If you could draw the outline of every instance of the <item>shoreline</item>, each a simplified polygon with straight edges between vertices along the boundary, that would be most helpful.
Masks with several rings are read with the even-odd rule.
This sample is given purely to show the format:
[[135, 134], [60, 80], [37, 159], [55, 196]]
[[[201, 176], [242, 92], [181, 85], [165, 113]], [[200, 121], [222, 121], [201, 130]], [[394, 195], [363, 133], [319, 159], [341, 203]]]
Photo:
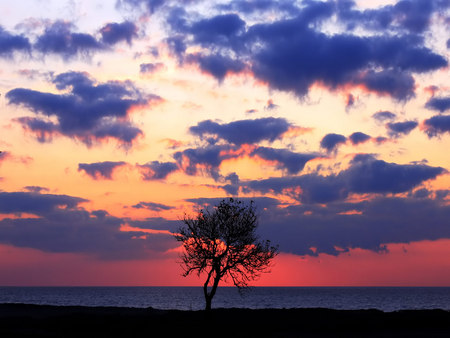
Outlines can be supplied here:
[[204, 311], [164, 310], [148, 308], [98, 307], [38, 305], [13, 303], [9, 304], [0, 304], [0, 336], [5, 337], [134, 337], [154, 336], [158, 332], [163, 332], [165, 336], [183, 335], [185, 337], [300, 337], [446, 337], [450, 337], [450, 311], [438, 309], [432, 310], [404, 310], [389, 312], [374, 309], [362, 310], [337, 310], [322, 308], [261, 309], [225, 308], [217, 308], [208, 313]]

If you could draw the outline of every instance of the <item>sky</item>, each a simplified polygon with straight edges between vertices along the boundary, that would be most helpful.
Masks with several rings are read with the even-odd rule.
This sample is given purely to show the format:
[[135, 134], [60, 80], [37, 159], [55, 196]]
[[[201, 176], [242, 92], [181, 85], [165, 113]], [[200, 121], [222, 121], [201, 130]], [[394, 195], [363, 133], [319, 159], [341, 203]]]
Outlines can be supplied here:
[[200, 208], [212, 207], [224, 198], [235, 197], [256, 202], [259, 218], [258, 236], [280, 246], [270, 273], [264, 274], [253, 285], [278, 286], [450, 286], [450, 93], [449, 70], [450, 42], [450, 0], [252, 0], [207, 1], [203, 0], [0, 0], [0, 199], [0, 285], [97, 285], [152, 286], [201, 285], [202, 278], [183, 276], [179, 263], [180, 247], [173, 237], [185, 215], [194, 216]]

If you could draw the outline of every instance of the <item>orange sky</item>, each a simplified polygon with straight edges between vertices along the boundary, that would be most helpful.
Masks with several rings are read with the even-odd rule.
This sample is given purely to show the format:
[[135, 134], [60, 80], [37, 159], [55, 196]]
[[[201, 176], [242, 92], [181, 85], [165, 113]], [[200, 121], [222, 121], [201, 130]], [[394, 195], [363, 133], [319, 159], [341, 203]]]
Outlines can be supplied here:
[[33, 1], [0, 4], [4, 17], [0, 34], [0, 285], [200, 285], [202, 279], [180, 277], [177, 243], [172, 237], [184, 214], [231, 196], [254, 199], [260, 213], [260, 235], [279, 245], [280, 253], [270, 274], [263, 275], [254, 285], [304, 286], [385, 285], [450, 286], [450, 190], [449, 123], [450, 119], [449, 47], [448, 4], [405, 0], [408, 6], [395, 0], [349, 2], [349, 6], [338, 6], [336, 1], [287, 1], [284, 7], [272, 0], [264, 6], [235, 0], [187, 2], [184, 6], [173, 0], [150, 8], [147, 1], [46, 0], [39, 6]]

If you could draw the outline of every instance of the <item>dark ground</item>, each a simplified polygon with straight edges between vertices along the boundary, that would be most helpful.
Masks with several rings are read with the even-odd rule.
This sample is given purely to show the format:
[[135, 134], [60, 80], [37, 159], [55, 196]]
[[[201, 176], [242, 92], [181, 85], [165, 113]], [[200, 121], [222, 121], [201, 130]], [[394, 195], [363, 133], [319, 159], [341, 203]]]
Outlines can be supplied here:
[[202, 311], [188, 311], [103, 307], [66, 307], [11, 304], [0, 304], [0, 337], [165, 337], [254, 337], [450, 337], [450, 312], [441, 310], [411, 310], [386, 313], [375, 310], [288, 309], [268, 309], [260, 310], [238, 309], [213, 309], [209, 314]]

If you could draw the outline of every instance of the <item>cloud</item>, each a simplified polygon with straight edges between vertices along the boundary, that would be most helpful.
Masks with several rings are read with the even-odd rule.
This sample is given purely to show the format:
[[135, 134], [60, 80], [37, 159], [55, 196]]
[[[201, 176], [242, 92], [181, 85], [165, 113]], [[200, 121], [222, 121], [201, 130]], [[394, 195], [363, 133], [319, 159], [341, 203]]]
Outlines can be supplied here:
[[48, 188], [37, 186], [25, 186], [24, 189], [25, 190], [32, 193], [38, 193], [48, 192], [49, 190]]
[[103, 179], [107, 179], [111, 180], [113, 172], [118, 167], [126, 165], [126, 162], [118, 162], [104, 161], [106, 162], [86, 163], [79, 163], [78, 167], [78, 171], [83, 171], [90, 176], [93, 180]]
[[159, 63], [146, 63], [140, 64], [140, 73], [143, 74], [150, 74], [155, 72], [163, 68], [165, 64], [157, 62]]
[[428, 166], [424, 164], [408, 164], [404, 165], [377, 160], [372, 155], [356, 155], [348, 168], [338, 173], [325, 176], [314, 173], [299, 176], [283, 177], [275, 177], [259, 180], [241, 181], [240, 185], [243, 191], [250, 192], [285, 194], [303, 203], [326, 203], [346, 199], [351, 193], [362, 194], [395, 194], [409, 191], [426, 181], [435, 178], [439, 175], [446, 173], [445, 168]]
[[205, 135], [212, 135], [218, 138], [237, 145], [258, 143], [265, 140], [271, 142], [282, 138], [283, 133], [287, 132], [292, 125], [284, 118], [277, 118], [269, 117], [267, 118], [263, 118], [251, 120], [240, 120], [224, 124], [220, 124], [211, 120], [207, 120], [200, 122], [195, 126], [190, 127], [189, 130], [192, 134], [202, 137]]
[[437, 115], [425, 120], [423, 124], [425, 132], [427, 133], [429, 137], [432, 137], [449, 132], [450, 132], [450, 116], [448, 115]]
[[354, 107], [355, 103], [356, 103], [356, 99], [354, 95], [350, 93], [346, 95], [346, 111], [347, 111], [353, 107]]
[[313, 159], [320, 157], [321, 156], [317, 154], [305, 153], [298, 153], [290, 151], [286, 149], [278, 149], [266, 147], [258, 147], [251, 152], [249, 156], [257, 156], [263, 159], [270, 161], [277, 161], [277, 166], [276, 164], [277, 169], [286, 170], [288, 174], [296, 174], [301, 171], [302, 171], [307, 162]]
[[414, 129], [418, 126], [418, 122], [414, 121], [406, 121], [402, 122], [393, 122], [386, 124], [386, 128], [388, 129], [388, 134], [392, 137], [399, 137], [403, 135], [407, 135]]
[[189, 62], [195, 62], [200, 66], [201, 70], [212, 75], [221, 82], [222, 82], [226, 75], [230, 73], [239, 73], [245, 69], [245, 65], [242, 61], [218, 54], [209, 54], [207, 55], [199, 53], [197, 54], [192, 54], [188, 55], [187, 60]]
[[228, 3], [218, 5], [219, 10], [229, 11], [248, 14], [259, 13], [273, 10], [278, 11], [289, 13], [294, 13], [298, 12], [298, 9], [292, 1], [288, 1], [258, 0], [235, 0]]
[[109, 23], [100, 29], [100, 32], [102, 36], [102, 42], [103, 42], [109, 45], [113, 45], [117, 43], [122, 41], [126, 41], [130, 46], [133, 38], [137, 37], [137, 28], [135, 24], [129, 21], [125, 21], [121, 23]]
[[31, 192], [0, 192], [0, 213], [8, 214], [9, 213], [27, 213], [39, 215], [43, 215], [47, 213], [59, 210], [62, 208], [71, 209], [75, 208], [80, 203], [88, 201], [81, 198], [64, 195], [42, 194]]
[[201, 148], [189, 148], [182, 151], [176, 152], [173, 156], [179, 167], [188, 175], [198, 175], [205, 174], [212, 177], [217, 181], [221, 176], [219, 172], [219, 167], [222, 162], [223, 161], [230, 158], [235, 158], [239, 156], [238, 148], [228, 145], [211, 145]]
[[[88, 211], [78, 205], [86, 200], [80, 198], [64, 195], [55, 195], [24, 192], [0, 192], [0, 213], [33, 214], [40, 217], [6, 218], [0, 221], [0, 242], [20, 247], [33, 248], [47, 252], [80, 253], [94, 255], [102, 259], [139, 259], [151, 257], [177, 246], [172, 237], [169, 233], [158, 233], [154, 234], [138, 229], [131, 231], [122, 231], [122, 226], [128, 224], [126, 220], [112, 216], [103, 210]], [[154, 221], [148, 225], [164, 224], [167, 223]]]
[[276, 104], [275, 104], [272, 99], [270, 99], [267, 101], [267, 105], [264, 108], [264, 110], [268, 111], [276, 109], [280, 106]]
[[[54, 133], [77, 139], [89, 146], [95, 141], [100, 141], [109, 138], [113, 138], [125, 145], [129, 145], [143, 132], [127, 119], [129, 109], [134, 106], [147, 104], [151, 102], [157, 102], [161, 100], [157, 95], [144, 95], [137, 89], [131, 81], [112, 81], [104, 83], [97, 83], [85, 73], [77, 72], [67, 72], [55, 76], [52, 81], [58, 90], [70, 92], [58, 94], [43, 92], [22, 88], [17, 88], [9, 91], [6, 96], [10, 104], [21, 105], [29, 109], [36, 114], [41, 116], [34, 118], [26, 117], [17, 119], [23, 126], [37, 134], [38, 140], [42, 142], [50, 140]], [[55, 117], [56, 121], [50, 118]]]
[[190, 32], [193, 36], [195, 42], [201, 44], [202, 46], [221, 45], [230, 46], [237, 40], [234, 38], [244, 32], [246, 23], [236, 14], [225, 14], [223, 15], [218, 15], [213, 17], [200, 20], [194, 23], [190, 28]]
[[6, 31], [0, 26], [0, 56], [11, 56], [14, 52], [18, 51], [22, 51], [29, 52], [31, 49], [31, 45], [28, 39], [22, 35], [14, 35]]
[[411, 74], [400, 72], [393, 70], [373, 71], [371, 70], [361, 76], [361, 77], [355, 79], [353, 83], [362, 84], [370, 91], [376, 92], [381, 95], [389, 95], [398, 100], [408, 100], [414, 96], [415, 81]]
[[116, 6], [122, 6], [125, 4], [138, 7], [142, 6], [151, 14], [155, 13], [159, 8], [164, 6], [168, 1], [166, 0], [117, 0], [117, 2]]
[[448, 97], [433, 97], [426, 103], [425, 107], [429, 109], [439, 111], [440, 113], [444, 113], [445, 111], [450, 109], [450, 96]]
[[165, 162], [153, 161], [143, 165], [136, 164], [142, 174], [142, 179], [147, 180], [159, 180], [166, 179], [169, 174], [178, 170], [177, 164], [172, 162]]
[[372, 138], [368, 135], [364, 133], [360, 132], [353, 132], [348, 138], [354, 146], [355, 145], [362, 143], [363, 143], [371, 139]]
[[57, 21], [46, 27], [46, 28], [43, 34], [38, 37], [36, 42], [33, 47], [38, 51], [44, 54], [59, 54], [67, 59], [77, 56], [84, 56], [88, 55], [92, 52], [105, 49], [105, 47], [93, 36], [89, 34], [72, 32], [73, 24], [62, 21]]
[[[268, 82], [270, 86], [276, 89], [292, 92], [301, 97], [307, 94], [310, 87], [317, 82], [322, 83], [333, 89], [345, 84], [364, 85], [368, 90], [383, 94], [388, 94], [397, 99], [402, 100], [408, 99], [413, 96], [414, 82], [410, 72], [422, 72], [434, 70], [446, 66], [447, 62], [442, 56], [435, 54], [430, 50], [420, 46], [418, 41], [405, 37], [378, 36], [364, 37], [352, 35], [327, 35], [304, 27], [304, 23], [297, 18], [275, 22], [271, 24], [261, 24], [252, 26], [249, 30], [249, 34], [255, 35], [262, 45], [256, 53], [253, 62], [252, 70], [258, 78]], [[376, 71], [374, 66], [382, 69]]]
[[175, 207], [162, 204], [158, 203], [150, 202], [140, 202], [137, 204], [132, 206], [133, 208], [138, 209], [147, 209], [152, 211], [156, 211], [156, 212], [168, 210], [175, 209]]
[[6, 151], [0, 151], [0, 164], [4, 161], [11, 157], [11, 156], [10, 152]]
[[346, 143], [347, 139], [345, 136], [339, 134], [331, 133], [326, 135], [322, 138], [322, 139], [320, 143], [321, 148], [325, 149], [329, 152], [335, 151], [340, 144], [342, 144]]
[[[267, 208], [271, 208], [276, 207], [280, 205], [280, 203], [277, 199], [268, 197], [242, 197], [238, 199], [247, 204], [253, 201], [257, 209], [257, 211], [261, 211]], [[186, 202], [192, 203], [202, 208], [209, 208], [219, 204], [222, 200], [226, 200], [229, 198], [206, 198], [200, 197], [202, 198], [197, 198], [185, 199]]]
[[[184, 9], [173, 10], [169, 20], [173, 35], [168, 40], [176, 51], [175, 53], [182, 62], [186, 58], [199, 64], [201, 68], [214, 76], [221, 82], [229, 72], [251, 71], [255, 78], [268, 84], [270, 88], [290, 92], [301, 98], [307, 95], [312, 85], [319, 84], [333, 90], [350, 86], [361, 87], [380, 95], [388, 95], [399, 101], [406, 101], [415, 96], [415, 82], [413, 74], [433, 71], [447, 66], [447, 59], [426, 47], [424, 39], [416, 34], [392, 34], [385, 28], [376, 34], [360, 35], [345, 33], [327, 34], [319, 31], [320, 23], [332, 18], [335, 13], [344, 23], [357, 22], [364, 26], [367, 20], [368, 11], [363, 15], [358, 11], [353, 11], [353, 2], [327, 2], [307, 1], [301, 7], [291, 11], [291, 16], [277, 17], [271, 22], [249, 24], [236, 14], [214, 15], [197, 19], [192, 22], [192, 16]], [[405, 1], [401, 1], [395, 6], [385, 6], [383, 10], [393, 19], [387, 22], [394, 22], [414, 32], [413, 27], [426, 29], [427, 25], [420, 25], [416, 22], [423, 13], [420, 2], [411, 2], [411, 6]], [[184, 55], [188, 46], [201, 47], [208, 50], [209, 54]], [[433, 4], [427, 15], [433, 14], [446, 6]]]
[[368, 30], [380, 31], [391, 30], [395, 32], [402, 32], [404, 31], [416, 34], [421, 33], [428, 29], [433, 14], [440, 11], [444, 10], [450, 6], [447, 0], [439, 1], [415, 0], [403, 0], [391, 5], [381, 6], [375, 9], [370, 9], [360, 10], [356, 9], [356, 3], [352, 0], [337, 0], [338, 18], [347, 24], [347, 29], [352, 29], [358, 26]]
[[384, 122], [387, 120], [394, 120], [396, 117], [397, 116], [393, 113], [389, 111], [380, 111], [378, 112], [373, 114], [372, 117], [373, 118], [378, 121], [380, 122]]
[[450, 229], [447, 224], [450, 216], [450, 207], [435, 200], [427, 198], [378, 197], [368, 201], [352, 203], [342, 203], [338, 202], [329, 204], [325, 207], [318, 205], [296, 205], [283, 208], [270, 208], [262, 214], [259, 230], [261, 235], [278, 244], [281, 251], [301, 255], [307, 255], [314, 256], [323, 253], [337, 256], [355, 248], [360, 248], [377, 252], [386, 252], [386, 244], [393, 243], [408, 243], [416, 241], [431, 240], [450, 238]]

